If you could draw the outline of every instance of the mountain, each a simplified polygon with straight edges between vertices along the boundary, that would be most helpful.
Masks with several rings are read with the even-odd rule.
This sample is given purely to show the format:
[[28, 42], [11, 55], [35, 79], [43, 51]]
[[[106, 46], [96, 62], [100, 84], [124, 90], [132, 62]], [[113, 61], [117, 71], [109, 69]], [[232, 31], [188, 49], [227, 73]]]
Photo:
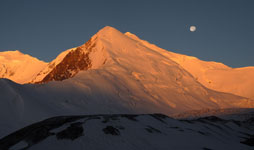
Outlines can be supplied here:
[[226, 93], [218, 92], [207, 88], [200, 83], [187, 71], [180, 65], [161, 52], [149, 48], [140, 42], [130, 37], [111, 27], [105, 27], [98, 32], [85, 44], [75, 48], [70, 49], [62, 53], [54, 60], [45, 66], [34, 78], [29, 81], [37, 84], [28, 84], [20, 85], [6, 79], [0, 79], [0, 119], [5, 121], [0, 123], [0, 138], [15, 130], [46, 118], [64, 115], [91, 114], [142, 113], [162, 113], [168, 115], [192, 110], [209, 109], [238, 108], [254, 108], [254, 101], [248, 98]]
[[195, 57], [180, 54], [171, 52], [163, 49], [157, 46], [146, 41], [142, 40], [135, 35], [129, 32], [126, 32], [125, 35], [141, 43], [148, 48], [153, 50], [174, 61], [183, 67], [187, 71], [193, 75], [199, 82], [208, 88], [214, 90], [233, 94], [254, 99], [254, 86], [254, 81], [252, 78], [254, 75], [254, 67], [232, 68], [221, 63], [215, 62], [211, 62], [203, 61]]
[[[164, 103], [170, 107], [179, 111], [179, 110], [198, 109], [202, 107], [245, 107], [251, 107], [253, 101], [228, 94], [222, 93], [217, 93], [204, 87], [188, 72], [180, 65], [169, 58], [164, 56], [163, 53], [148, 47], [144, 42], [136, 40], [125, 34], [111, 27], [105, 27], [96, 34], [85, 44], [76, 48], [70, 49], [62, 53], [54, 60], [41, 72], [31, 81], [35, 83], [46, 83], [50, 81], [60, 81], [71, 78], [78, 74], [80, 71], [93, 70], [101, 71], [102, 73], [95, 73], [97, 77], [95, 78], [94, 85], [96, 85], [99, 79], [109, 81], [112, 83], [116, 82], [113, 88], [117, 87], [123, 83], [125, 84], [121, 92], [125, 90], [130, 91], [133, 93], [143, 93], [151, 98], [151, 101], [158, 101], [160, 105]], [[133, 97], [129, 97], [131, 94], [135, 98], [140, 99], [134, 94], [123, 92], [124, 98], [132, 99]], [[101, 75], [106, 72], [107, 73], [108, 79]], [[94, 73], [90, 73], [87, 75], [80, 76], [78, 77], [88, 76]], [[230, 102], [226, 100], [231, 98]], [[235, 98], [242, 100], [234, 100]], [[170, 101], [168, 97], [170, 94]], [[81, 81], [85, 83], [87, 81]], [[106, 86], [109, 83], [105, 83]], [[131, 86], [131, 81], [133, 82]], [[107, 86], [112, 87], [112, 85]]]
[[[7, 78], [21, 84], [28, 83], [46, 83], [53, 80], [58, 81], [70, 78], [74, 76], [81, 70], [94, 69], [98, 68], [101, 64], [103, 59], [97, 57], [103, 57], [103, 55], [99, 56], [100, 54], [93, 51], [94, 55], [93, 65], [91, 65], [90, 59], [88, 52], [96, 45], [90, 45], [95, 43], [90, 41], [85, 44], [81, 46], [70, 49], [60, 54], [56, 59], [49, 63], [42, 62], [28, 55], [25, 55], [18, 51], [14, 51], [0, 52], [0, 78]], [[254, 99], [254, 90], [252, 76], [254, 76], [254, 67], [232, 68], [221, 63], [215, 62], [211, 62], [203, 61], [195, 57], [171, 52], [163, 49], [157, 46], [146, 41], [141, 39], [135, 35], [129, 32], [126, 32], [125, 35], [134, 40], [140, 44], [154, 51], [159, 53], [169, 59], [177, 63], [192, 75], [195, 79], [208, 88], [211, 89], [222, 92], [230, 93], [232, 94]], [[95, 61], [101, 61], [97, 65]], [[84, 56], [80, 56], [82, 52]], [[102, 50], [101, 52], [106, 52]]]
[[23, 84], [28, 82], [33, 78], [48, 64], [35, 58], [29, 55], [21, 53], [20, 51], [7, 51], [5, 52], [0, 52], [0, 78], [7, 78], [13, 81], [18, 83]]
[[25, 149], [34, 150], [43, 150], [47, 149], [58, 150], [81, 150], [85, 149], [94, 150], [110, 150], [114, 149], [133, 150], [138, 150], [142, 149], [151, 150], [157, 149], [159, 150], [168, 149], [181, 150], [185, 149], [194, 150], [223, 150], [227, 149], [234, 150], [249, 150], [253, 149], [254, 144], [253, 140], [254, 136], [254, 119], [250, 118], [243, 121], [239, 121], [223, 119], [213, 116], [189, 120], [176, 120], [160, 114], [133, 115], [127, 114], [116, 114], [112, 115], [96, 115], [74, 116], [62, 116], [50, 118], [30, 125], [10, 134], [7, 136], [0, 139], [0, 150], [21, 150]]
[[[53, 80], [58, 81], [70, 78], [74, 76], [81, 70], [96, 69], [96, 67], [91, 68], [90, 59], [87, 52], [94, 47], [90, 41], [85, 44], [79, 47], [72, 48], [61, 53], [56, 59], [49, 63], [46, 63], [30, 56], [22, 53], [18, 51], [12, 51], [0, 52], [0, 78], [7, 78], [13, 81], [21, 84], [28, 83], [46, 83]], [[249, 98], [254, 99], [254, 90], [252, 76], [254, 76], [254, 67], [232, 68], [221, 63], [213, 62], [203, 61], [195, 57], [171, 52], [172, 51], [165, 50], [157, 46], [146, 41], [141, 39], [135, 35], [129, 32], [126, 32], [125, 35], [134, 40], [138, 42], [142, 45], [150, 49], [155, 51], [177, 63], [192, 75], [202, 84], [208, 88], [214, 90], [233, 94]], [[101, 62], [95, 65], [95, 61], [101, 61], [99, 58], [93, 61], [93, 66], [100, 66]], [[81, 53], [84, 53], [84, 56], [81, 56]]]

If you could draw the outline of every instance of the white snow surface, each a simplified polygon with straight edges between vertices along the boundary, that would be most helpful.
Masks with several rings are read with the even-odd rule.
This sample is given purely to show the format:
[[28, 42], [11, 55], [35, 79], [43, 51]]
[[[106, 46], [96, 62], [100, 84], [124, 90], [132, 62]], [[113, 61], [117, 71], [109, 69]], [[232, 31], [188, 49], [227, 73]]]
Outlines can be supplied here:
[[135, 35], [129, 32], [126, 32], [125, 35], [141, 43], [148, 48], [153, 50], [174, 61], [180, 65], [186, 70], [190, 73], [201, 83], [205, 86], [211, 89], [222, 92], [231, 93], [237, 95], [254, 99], [254, 78], [253, 80], [254, 72], [254, 67], [232, 68], [221, 63], [210, 61], [203, 61], [195, 57], [176, 53], [163, 49], [157, 46], [146, 41], [142, 40]]
[[48, 64], [35, 58], [29, 55], [21, 53], [22, 52], [15, 50], [17, 51], [10, 51], [0, 52], [0, 78], [7, 78], [13, 81], [18, 83], [23, 84], [28, 82], [33, 78]]

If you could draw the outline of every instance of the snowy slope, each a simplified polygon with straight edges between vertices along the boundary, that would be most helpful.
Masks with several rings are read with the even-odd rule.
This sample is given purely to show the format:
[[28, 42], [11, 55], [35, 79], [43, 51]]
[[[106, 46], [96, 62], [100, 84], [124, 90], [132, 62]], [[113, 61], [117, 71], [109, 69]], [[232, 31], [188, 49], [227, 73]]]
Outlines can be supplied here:
[[23, 149], [34, 150], [64, 150], [81, 150], [85, 149], [94, 150], [110, 150], [114, 149], [131, 150], [138, 150], [142, 149], [149, 150], [166, 150], [171, 149], [178, 150], [182, 150], [186, 149], [191, 150], [223, 150], [227, 149], [234, 150], [249, 150], [253, 149], [254, 124], [253, 119], [254, 118], [242, 121], [224, 120], [213, 116], [194, 120], [176, 120], [160, 114], [135, 115], [124, 114], [120, 115], [99, 115], [77, 116], [67, 116], [51, 118], [26, 127], [0, 139], [0, 150], [19, 150]]
[[171, 52], [163, 49], [157, 46], [146, 41], [142, 40], [135, 35], [129, 32], [126, 32], [125, 35], [141, 43], [145, 46], [155, 51], [176, 62], [189, 72], [201, 83], [207, 87], [211, 89], [223, 92], [231, 93], [237, 95], [254, 99], [254, 78], [253, 80], [254, 72], [254, 67], [234, 68], [229, 67], [221, 63], [213, 62], [203, 61], [195, 57], [180, 54]]
[[191, 119], [203, 117], [212, 116], [217, 116], [221, 118], [230, 120], [231, 119], [239, 121], [248, 120], [246, 119], [254, 118], [254, 109], [252, 108], [229, 108], [225, 109], [208, 109], [192, 110], [177, 114], [172, 114], [171, 117], [178, 119]]
[[[45, 84], [35, 84], [19, 85], [5, 79], [0, 79], [0, 93], [1, 97], [0, 106], [0, 119], [5, 121], [0, 123], [0, 136], [3, 136], [22, 127], [46, 118], [61, 115], [94, 114], [133, 113], [161, 113], [169, 115], [173, 113], [179, 113], [191, 110], [197, 110], [207, 108], [211, 109], [228, 108], [254, 108], [254, 100], [230, 94], [213, 91], [205, 87], [197, 81], [194, 77], [178, 64], [160, 53], [148, 48], [139, 42], [132, 39], [111, 27], [105, 27], [92, 37], [89, 42], [79, 47], [66, 51], [63, 57], [58, 57], [54, 66], [47, 72], [46, 70], [47, 81], [43, 77], [39, 78], [49, 83]], [[81, 58], [85, 58], [85, 62], [89, 62], [89, 67], [81, 69], [86, 65]], [[60, 78], [63, 81], [53, 81]], [[59, 67], [64, 69], [58, 69]]]
[[18, 51], [6, 51], [4, 52], [0, 52], [0, 78], [7, 78], [13, 81], [18, 83], [23, 84], [28, 82], [37, 75], [37, 73], [45, 67], [47, 63], [46, 63], [35, 58], [26, 54], [24, 54]]

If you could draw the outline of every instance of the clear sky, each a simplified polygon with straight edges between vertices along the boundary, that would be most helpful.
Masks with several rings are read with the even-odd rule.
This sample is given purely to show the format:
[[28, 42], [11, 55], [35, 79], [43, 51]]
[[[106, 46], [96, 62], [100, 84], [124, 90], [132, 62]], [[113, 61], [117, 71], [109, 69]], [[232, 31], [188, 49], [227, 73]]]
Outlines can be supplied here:
[[[50, 61], [56, 57], [59, 53], [67, 49], [81, 45], [100, 29], [108, 25], [116, 28], [122, 32], [132, 32], [141, 38], [168, 50], [179, 53], [195, 56], [203, 60], [215, 61], [222, 62], [232, 67], [254, 66], [254, 0], [240, 0], [236, 1], [232, 0], [0, 0], [0, 51], [17, 50], [31, 55], [45, 61]], [[189, 26], [194, 25], [198, 28], [195, 32], [189, 32]]]

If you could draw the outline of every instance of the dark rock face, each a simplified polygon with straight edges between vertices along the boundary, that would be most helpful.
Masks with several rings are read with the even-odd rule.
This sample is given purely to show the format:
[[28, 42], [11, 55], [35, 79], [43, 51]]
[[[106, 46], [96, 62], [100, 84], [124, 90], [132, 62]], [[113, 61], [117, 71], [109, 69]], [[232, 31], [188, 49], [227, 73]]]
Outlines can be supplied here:
[[83, 117], [81, 116], [74, 116], [66, 117], [62, 116], [64, 117], [54, 117], [31, 125], [17, 131], [1, 139], [0, 140], [0, 150], [7, 150], [12, 146], [22, 141], [25, 141], [28, 145], [22, 149], [26, 149], [34, 145], [35, 144], [40, 142], [47, 138], [47, 137], [55, 135], [56, 134], [50, 131], [51, 130], [57, 128], [68, 122], [72, 122], [81, 118]]
[[57, 139], [67, 139], [74, 140], [83, 135], [83, 131], [82, 122], [77, 122], [79, 123], [74, 123], [72, 124], [67, 128], [60, 132], [56, 134]]
[[124, 117], [130, 120], [135, 121], [139, 121], [135, 118], [139, 115], [131, 115], [125, 114], [121, 116]]
[[127, 118], [128, 120], [135, 121], [139, 121], [135, 118], [139, 115], [131, 114], [121, 114], [119, 115], [114, 115], [106, 116], [102, 117], [105, 119], [101, 122], [103, 123], [107, 123], [111, 121], [111, 120], [115, 121], [113, 120], [120, 120], [120, 118]]
[[103, 132], [106, 134], [116, 135], [120, 135], [120, 131], [116, 128], [112, 126], [107, 126], [107, 127], [103, 129]]
[[45, 76], [43, 80], [38, 83], [46, 83], [50, 81], [61, 81], [72, 77], [77, 74], [80, 70], [86, 70], [91, 67], [91, 62], [89, 58], [89, 53], [84, 53], [82, 49], [81, 48], [77, 48], [77, 49], [68, 53], [65, 57], [62, 62], [57, 65], [47, 76]]
[[107, 123], [111, 121], [118, 120], [119, 120], [119, 116], [113, 115], [109, 116], [103, 116], [104, 121], [103, 119], [102, 123]]
[[92, 67], [91, 61], [89, 57], [90, 52], [92, 51], [95, 46], [95, 43], [91, 41], [91, 39], [83, 45], [79, 47], [74, 50], [70, 51], [59, 64], [54, 67], [52, 65], [48, 67], [52, 68], [52, 71], [47, 74], [41, 81], [35, 83], [46, 83], [52, 81], [61, 81], [72, 77], [76, 75], [79, 71], [83, 70], [87, 70]]
[[[103, 119], [103, 122], [106, 123], [111, 120], [112, 121], [116, 121], [120, 120], [120, 118], [128, 116], [128, 118], [134, 118], [138, 116], [139, 115], [120, 114], [116, 114], [114, 115], [94, 115], [72, 116], [62, 116], [50, 118], [34, 124], [30, 125], [15, 132], [1, 139], [0, 140], [0, 150], [8, 150], [14, 145], [22, 141], [27, 142], [27, 146], [22, 148], [23, 150], [27, 149], [51, 136], [55, 136], [57, 140], [74, 140], [84, 135], [84, 131], [83, 126], [87, 120], [94, 120]], [[120, 135], [120, 133], [119, 129], [124, 130], [124, 126], [115, 126], [117, 127], [110, 126], [106, 126], [102, 131], [106, 134], [116, 135]], [[66, 124], [71, 123], [68, 127], [60, 131], [52, 131], [52, 130], [60, 127]], [[85, 119], [82, 122], [81, 119]]]
[[160, 121], [164, 123], [166, 123], [163, 119], [167, 118], [167, 116], [162, 114], [152, 114], [149, 116], [151, 116]]
[[161, 131], [151, 126], [147, 126], [147, 128], [145, 128], [147, 132], [148, 131], [150, 133], [161, 133]]

